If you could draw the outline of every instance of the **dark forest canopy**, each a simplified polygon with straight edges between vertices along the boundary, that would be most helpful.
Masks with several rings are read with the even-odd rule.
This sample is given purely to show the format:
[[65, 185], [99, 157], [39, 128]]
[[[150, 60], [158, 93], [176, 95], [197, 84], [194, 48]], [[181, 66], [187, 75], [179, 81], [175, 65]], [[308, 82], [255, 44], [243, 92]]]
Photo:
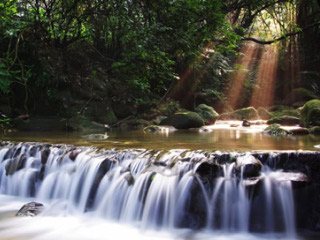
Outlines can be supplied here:
[[[291, 42], [297, 41], [306, 56], [304, 65], [308, 66], [305, 71], [315, 72], [318, 68], [320, 52], [319, 43], [320, 0], [169, 0], [163, 1], [139, 0], [0, 0], [0, 78], [1, 106], [8, 104], [19, 112], [32, 112], [40, 114], [59, 114], [66, 116], [69, 110], [74, 108], [74, 112], [81, 113], [89, 102], [100, 102], [116, 109], [119, 103], [136, 107], [147, 102], [153, 105], [171, 97], [180, 101], [184, 95], [194, 95], [198, 92], [210, 91], [223, 98], [223, 91], [232, 63], [243, 40], [248, 40], [263, 43], [272, 43], [281, 40], [284, 48]], [[78, 105], [72, 103], [76, 97], [84, 102]]]

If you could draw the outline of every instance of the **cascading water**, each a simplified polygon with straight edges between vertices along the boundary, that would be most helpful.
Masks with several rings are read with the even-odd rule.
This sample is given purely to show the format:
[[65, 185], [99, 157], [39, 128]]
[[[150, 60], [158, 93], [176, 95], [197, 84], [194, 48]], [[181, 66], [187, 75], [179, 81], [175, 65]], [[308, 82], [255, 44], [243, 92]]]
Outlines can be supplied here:
[[[0, 151], [0, 194], [5, 195], [12, 195], [24, 197], [34, 197], [36, 201], [42, 202], [56, 209], [47, 212], [70, 215], [89, 214], [96, 217], [133, 225], [143, 229], [177, 229], [186, 228], [194, 230], [199, 230], [229, 232], [250, 232], [281, 233], [291, 239], [296, 237], [295, 204], [291, 181], [296, 181], [295, 175], [291, 173], [271, 170], [267, 165], [262, 165], [259, 159], [267, 164], [270, 159], [263, 155], [209, 152], [200, 151], [175, 150], [154, 152], [149, 150], [138, 149], [134, 150], [99, 150], [92, 148], [61, 145], [50, 145], [30, 143], [11, 144], [3, 142]], [[288, 178], [282, 176], [290, 174]]]

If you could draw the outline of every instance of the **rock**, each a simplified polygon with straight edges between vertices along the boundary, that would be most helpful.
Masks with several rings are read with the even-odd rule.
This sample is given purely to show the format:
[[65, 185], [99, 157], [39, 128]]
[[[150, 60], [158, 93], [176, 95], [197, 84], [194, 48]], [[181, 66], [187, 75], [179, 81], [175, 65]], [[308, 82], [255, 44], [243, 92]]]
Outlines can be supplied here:
[[195, 110], [200, 116], [204, 120], [205, 124], [214, 124], [217, 119], [218, 119], [219, 115], [213, 108], [205, 104], [199, 104]]
[[42, 164], [46, 164], [47, 162], [47, 160], [50, 154], [50, 148], [44, 148], [46, 149], [42, 150], [41, 155], [41, 162]]
[[223, 175], [223, 170], [221, 166], [217, 164], [211, 164], [207, 162], [203, 162], [197, 167], [196, 172], [197, 173], [202, 177], [207, 176], [211, 178], [215, 178], [220, 177]]
[[264, 133], [266, 133], [272, 135], [286, 135], [288, 134], [288, 130], [287, 132], [286, 130], [281, 128], [279, 124], [273, 124], [264, 129]]
[[105, 132], [106, 130], [106, 126], [103, 124], [98, 123], [90, 120], [84, 116], [80, 115], [76, 115], [76, 116], [70, 118], [67, 123], [69, 128], [72, 130], [77, 131], [89, 132], [92, 131], [98, 131]]
[[175, 130], [173, 127], [168, 127], [153, 125], [151, 125], [146, 127], [142, 130], [145, 132], [171, 132]]
[[244, 119], [242, 123], [242, 126], [245, 127], [250, 127], [251, 125], [251, 124], [248, 120]]
[[316, 135], [320, 135], [320, 127], [318, 126], [314, 126], [316, 127], [313, 127], [310, 129], [310, 133]]
[[306, 128], [296, 128], [298, 129], [293, 129], [289, 131], [290, 134], [297, 135], [307, 135], [311, 132]]
[[236, 127], [234, 128], [241, 126], [238, 124], [231, 124], [230, 127]]
[[36, 216], [42, 212], [44, 207], [44, 205], [40, 203], [35, 202], [31, 202], [22, 206], [20, 210], [16, 213], [16, 216], [27, 217], [32, 217]]
[[309, 101], [302, 107], [301, 112], [300, 125], [306, 127], [316, 126], [320, 126], [320, 100], [315, 99], [310, 101]]
[[245, 119], [250, 120], [258, 120], [259, 118], [258, 111], [253, 107], [247, 107], [249, 108], [244, 108], [236, 110], [232, 112], [220, 114], [219, 118], [217, 119], [222, 120], [241, 120]]
[[261, 162], [253, 156], [251, 155], [246, 154], [246, 155], [238, 157], [236, 160], [236, 163], [239, 170], [243, 177], [243, 178], [247, 178], [256, 177], [260, 175], [260, 173], [262, 166]]
[[260, 107], [256, 110], [258, 111], [259, 118], [263, 120], [269, 120], [272, 116], [272, 114], [266, 109], [262, 107]]
[[175, 127], [176, 129], [180, 129], [199, 128], [203, 126], [204, 126], [204, 122], [202, 118], [200, 117], [198, 113], [192, 112], [188, 112], [184, 113], [177, 113], [165, 119], [160, 122], [160, 125], [167, 125]]
[[108, 138], [108, 135], [106, 134], [88, 134], [90, 135], [85, 135], [81, 137], [86, 138], [92, 140], [104, 140]]
[[149, 121], [142, 119], [128, 119], [130, 120], [122, 121], [118, 128], [125, 130], [138, 129], [142, 129], [150, 125], [151, 125]]
[[6, 174], [7, 176], [10, 175], [14, 174], [17, 171], [21, 169], [22, 169], [25, 164], [27, 160], [27, 157], [25, 153], [20, 156], [15, 157], [9, 160], [8, 161], [5, 166]]
[[300, 119], [297, 117], [292, 116], [284, 115], [285, 116], [275, 117], [267, 121], [268, 124], [278, 124], [288, 126], [294, 126], [299, 124], [300, 123]]

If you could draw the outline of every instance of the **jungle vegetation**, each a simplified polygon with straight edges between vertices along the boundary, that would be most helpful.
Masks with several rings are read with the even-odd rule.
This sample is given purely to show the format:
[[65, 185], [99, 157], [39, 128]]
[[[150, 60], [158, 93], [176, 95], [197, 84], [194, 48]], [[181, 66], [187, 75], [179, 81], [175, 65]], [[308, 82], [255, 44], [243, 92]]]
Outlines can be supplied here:
[[[107, 109], [107, 114], [122, 119], [131, 114], [143, 113], [146, 109], [166, 103], [170, 105], [179, 104], [186, 108], [192, 109], [205, 98], [210, 100], [208, 105], [214, 105], [219, 101], [226, 102], [226, 91], [232, 87], [228, 81], [234, 69], [241, 66], [235, 64], [237, 59], [241, 54], [241, 46], [245, 43], [256, 43], [260, 46], [276, 45], [279, 53], [278, 70], [279, 81], [276, 86], [276, 91], [289, 92], [297, 88], [319, 97], [320, 31], [320, 0], [165, 0], [161, 1], [143, 0], [0, 0], [0, 111], [10, 115], [26, 113], [68, 117], [86, 112], [92, 115], [96, 114], [93, 109]], [[297, 63], [284, 61], [294, 54], [295, 57], [299, 55], [299, 69], [292, 73], [293, 69], [297, 69]], [[257, 87], [249, 77], [245, 83], [248, 90]], [[238, 102], [243, 107], [249, 104], [246, 100]], [[99, 115], [95, 117], [99, 122]]]

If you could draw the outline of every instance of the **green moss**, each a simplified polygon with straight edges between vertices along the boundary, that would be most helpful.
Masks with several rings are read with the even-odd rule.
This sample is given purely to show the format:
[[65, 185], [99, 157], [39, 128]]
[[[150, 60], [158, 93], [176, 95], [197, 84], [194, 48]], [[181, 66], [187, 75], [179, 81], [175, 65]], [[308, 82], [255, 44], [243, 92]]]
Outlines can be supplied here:
[[287, 131], [281, 128], [279, 124], [273, 124], [264, 129], [264, 132], [271, 135], [287, 135], [288, 133]]
[[205, 104], [201, 104], [197, 106], [196, 111], [200, 116], [204, 120], [205, 124], [212, 124], [216, 121], [219, 116], [219, 115], [212, 107]]
[[305, 127], [316, 126], [320, 126], [320, 100], [315, 99], [309, 101], [302, 107], [301, 112], [300, 125], [304, 126]]
[[233, 112], [233, 115], [239, 120], [247, 119], [248, 120], [255, 120], [259, 119], [258, 111], [253, 107], [249, 107], [245, 108], [239, 109]]

